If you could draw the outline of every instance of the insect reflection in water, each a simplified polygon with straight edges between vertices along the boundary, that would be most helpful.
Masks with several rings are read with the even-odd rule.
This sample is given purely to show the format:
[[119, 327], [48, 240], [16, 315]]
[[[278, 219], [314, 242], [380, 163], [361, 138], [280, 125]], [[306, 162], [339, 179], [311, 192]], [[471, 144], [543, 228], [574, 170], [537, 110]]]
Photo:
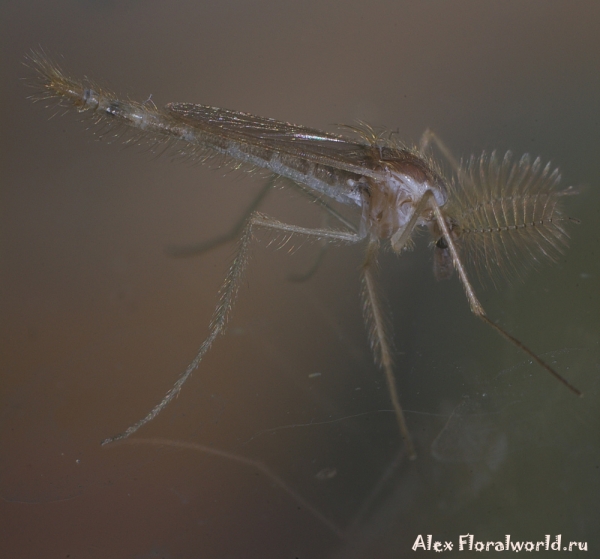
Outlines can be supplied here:
[[[153, 104], [122, 100], [92, 83], [69, 78], [43, 54], [33, 52], [28, 62], [37, 72], [35, 100], [54, 100], [58, 105], [86, 113], [99, 125], [122, 127], [132, 133], [124, 139], [128, 143], [148, 140], [171, 147], [177, 152], [204, 162], [215, 162], [249, 170], [264, 169], [295, 184], [316, 201], [340, 224], [338, 228], [307, 228], [282, 222], [253, 210], [241, 228], [238, 252], [226, 276], [207, 336], [192, 362], [160, 402], [143, 418], [122, 433], [104, 440], [105, 444], [126, 438], [157, 416], [176, 395], [209, 350], [216, 337], [224, 332], [247, 263], [248, 248], [257, 227], [327, 242], [366, 243], [366, 255], [361, 268], [363, 308], [374, 358], [383, 370], [407, 455], [413, 460], [417, 455], [399, 400], [384, 315], [377, 293], [375, 270], [380, 243], [388, 243], [398, 255], [407, 248], [417, 227], [427, 227], [432, 237], [435, 277], [446, 280], [456, 271], [473, 313], [579, 396], [579, 391], [522, 343], [488, 318], [469, 281], [463, 260], [469, 261], [482, 273], [518, 276], [523, 268], [534, 267], [542, 260], [555, 261], [567, 247], [569, 222], [577, 221], [562, 214], [561, 198], [576, 192], [571, 188], [559, 190], [560, 172], [527, 155], [515, 161], [510, 153], [500, 157], [495, 153], [470, 158], [465, 164], [458, 164], [434, 134], [426, 131], [418, 148], [409, 148], [367, 126], [355, 130], [356, 139], [234, 111], [193, 104], [171, 103], [161, 110]], [[430, 145], [435, 144], [454, 169], [454, 179], [445, 178], [439, 166], [427, 153]], [[327, 199], [355, 207], [360, 216], [356, 227], [327, 203]]]

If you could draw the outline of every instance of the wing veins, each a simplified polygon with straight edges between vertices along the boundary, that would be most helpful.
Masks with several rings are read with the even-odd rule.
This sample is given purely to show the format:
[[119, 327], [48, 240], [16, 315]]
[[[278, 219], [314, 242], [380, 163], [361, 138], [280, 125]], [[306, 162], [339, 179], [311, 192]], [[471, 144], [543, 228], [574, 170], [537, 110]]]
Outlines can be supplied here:
[[226, 142], [234, 141], [241, 144], [266, 150], [274, 154], [283, 154], [295, 158], [301, 158], [314, 163], [353, 173], [360, 176], [381, 177], [381, 173], [372, 168], [372, 146], [338, 135], [251, 114], [194, 104], [180, 103], [172, 103], [166, 106], [171, 115], [189, 126], [211, 136], [215, 136]]

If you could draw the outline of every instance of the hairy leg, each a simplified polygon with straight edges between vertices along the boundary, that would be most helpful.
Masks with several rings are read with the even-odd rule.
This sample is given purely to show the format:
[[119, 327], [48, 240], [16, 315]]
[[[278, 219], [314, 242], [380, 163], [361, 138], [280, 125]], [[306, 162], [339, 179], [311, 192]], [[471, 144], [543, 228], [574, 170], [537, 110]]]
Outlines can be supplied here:
[[161, 401], [143, 418], [121, 433], [102, 441], [103, 445], [127, 438], [141, 427], [156, 417], [179, 393], [183, 385], [199, 365], [204, 356], [209, 350], [216, 338], [225, 331], [228, 318], [233, 307], [241, 280], [248, 261], [248, 253], [254, 230], [258, 227], [291, 234], [297, 234], [312, 238], [353, 243], [362, 240], [360, 236], [353, 232], [324, 229], [311, 229], [283, 223], [255, 211], [247, 221], [240, 239], [237, 253], [220, 290], [219, 300], [209, 326], [209, 334], [200, 347], [194, 359]]
[[364, 313], [367, 324], [371, 346], [377, 362], [383, 368], [390, 396], [396, 416], [401, 435], [405, 443], [408, 455], [411, 460], [416, 459], [416, 453], [399, 400], [398, 391], [393, 369], [393, 360], [387, 333], [385, 317], [378, 296], [374, 273], [376, 266], [378, 247], [378, 240], [371, 237], [367, 250], [367, 254], [362, 267]]

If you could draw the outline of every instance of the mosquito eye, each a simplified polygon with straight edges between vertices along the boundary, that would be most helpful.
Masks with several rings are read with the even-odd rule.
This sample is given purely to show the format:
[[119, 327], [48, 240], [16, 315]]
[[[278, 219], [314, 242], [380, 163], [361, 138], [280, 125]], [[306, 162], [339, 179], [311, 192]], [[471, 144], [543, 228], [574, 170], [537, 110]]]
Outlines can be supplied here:
[[436, 243], [436, 247], [443, 250], [448, 248], [448, 245], [446, 241], [444, 236], [441, 236]]

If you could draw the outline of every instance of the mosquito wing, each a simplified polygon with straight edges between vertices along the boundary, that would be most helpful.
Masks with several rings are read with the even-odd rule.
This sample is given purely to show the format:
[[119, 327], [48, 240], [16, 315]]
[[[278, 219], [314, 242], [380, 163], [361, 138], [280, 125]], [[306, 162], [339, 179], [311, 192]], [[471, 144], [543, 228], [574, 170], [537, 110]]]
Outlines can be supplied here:
[[[248, 162], [288, 177], [342, 202], [360, 204], [360, 196], [355, 183], [363, 176], [381, 179], [381, 172], [375, 167], [380, 152], [379, 148], [338, 135], [276, 120], [225, 109], [186, 103], [170, 103], [166, 108], [171, 116], [192, 128], [197, 135], [198, 143], [239, 160]], [[318, 186], [315, 181], [324, 183]]]

